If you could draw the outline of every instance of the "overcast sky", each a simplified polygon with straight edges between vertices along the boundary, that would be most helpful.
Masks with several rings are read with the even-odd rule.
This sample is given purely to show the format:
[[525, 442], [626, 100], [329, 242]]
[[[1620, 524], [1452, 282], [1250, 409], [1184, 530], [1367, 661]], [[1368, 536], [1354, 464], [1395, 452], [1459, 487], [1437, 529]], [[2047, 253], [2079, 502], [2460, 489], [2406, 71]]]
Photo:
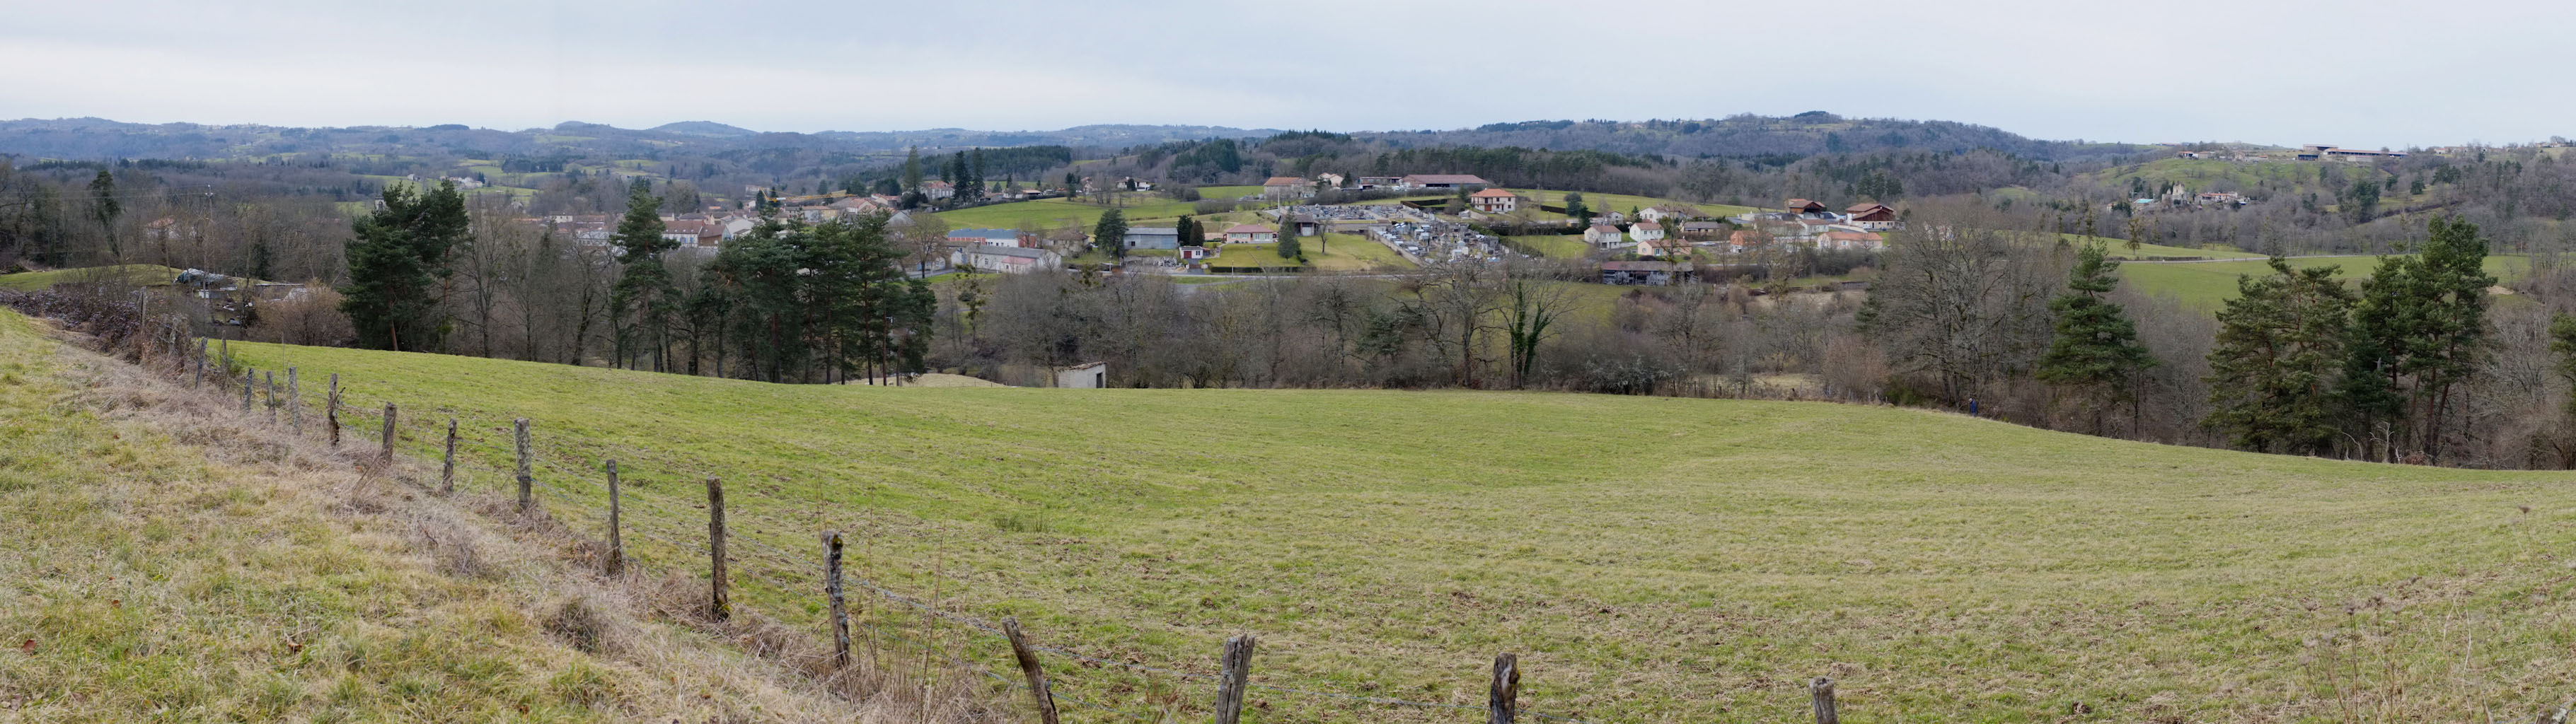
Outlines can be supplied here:
[[1347, 130], [1450, 128], [1514, 120], [1696, 118], [1825, 110], [1851, 116], [1957, 120], [2044, 138], [2149, 142], [2211, 140], [2366, 147], [2526, 141], [2576, 133], [2576, 86], [2564, 75], [2576, 52], [2560, 42], [2576, 12], [2568, 2], [1971, 2], [1330, 1], [793, 2], [244, 2], [0, 1], [0, 118], [95, 116], [135, 122], [254, 123], [305, 126], [464, 124], [513, 130], [578, 120], [641, 128], [679, 120], [712, 120], [759, 130], [1050, 129], [1101, 122]]

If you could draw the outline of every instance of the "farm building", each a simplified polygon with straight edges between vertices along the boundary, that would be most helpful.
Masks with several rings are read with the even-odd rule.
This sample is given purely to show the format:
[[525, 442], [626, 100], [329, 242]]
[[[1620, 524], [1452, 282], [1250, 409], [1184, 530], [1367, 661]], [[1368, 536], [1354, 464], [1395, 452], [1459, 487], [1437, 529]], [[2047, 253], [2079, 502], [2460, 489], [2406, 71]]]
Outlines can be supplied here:
[[1415, 174], [1402, 177], [1397, 186], [1404, 189], [1450, 189], [1469, 186], [1491, 186], [1490, 182], [1471, 174]]
[[967, 245], [980, 244], [1034, 248], [1038, 246], [1038, 240], [1034, 234], [1026, 234], [1013, 229], [989, 228], [968, 228], [953, 230], [947, 233], [946, 240], [951, 245]]
[[1126, 231], [1123, 241], [1125, 247], [1133, 249], [1174, 249], [1180, 247], [1177, 227], [1131, 227]]
[[1899, 223], [1896, 211], [1882, 204], [1874, 203], [1864, 203], [1851, 206], [1846, 213], [1846, 222], [1866, 231], [1881, 231], [1893, 228]]
[[1061, 268], [1062, 256], [1050, 250], [981, 244], [960, 247], [951, 253], [950, 264], [957, 266], [1008, 273], [1020, 273]]
[[1826, 206], [1820, 202], [1801, 198], [1788, 199], [1785, 205], [1790, 212], [1801, 215], [1825, 214], [1829, 211]]
[[1264, 197], [1273, 199], [1310, 197], [1314, 195], [1314, 187], [1302, 178], [1290, 176], [1266, 178], [1263, 187]]
[[1724, 222], [1704, 221], [1687, 221], [1681, 223], [1679, 231], [1682, 236], [1695, 239], [1713, 239], [1727, 230], [1727, 226]]
[[1626, 285], [1666, 286], [1672, 282], [1679, 267], [1674, 262], [1655, 261], [1611, 261], [1601, 264], [1601, 282], [1605, 284]]
[[1660, 205], [1642, 209], [1638, 214], [1639, 218], [1645, 221], [1661, 223], [1669, 221], [1692, 218], [1701, 215], [1697, 210], [1674, 205]]

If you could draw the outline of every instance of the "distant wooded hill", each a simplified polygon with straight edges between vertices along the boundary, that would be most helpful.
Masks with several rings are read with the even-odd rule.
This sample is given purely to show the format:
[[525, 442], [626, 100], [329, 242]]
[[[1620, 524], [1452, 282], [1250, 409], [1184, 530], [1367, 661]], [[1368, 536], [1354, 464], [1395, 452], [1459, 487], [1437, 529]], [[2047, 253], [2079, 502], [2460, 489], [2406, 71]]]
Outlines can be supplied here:
[[[572, 155], [641, 158], [682, 146], [702, 154], [792, 148], [876, 156], [916, 146], [926, 149], [1058, 145], [1081, 149], [1118, 149], [1208, 138], [1267, 138], [1280, 130], [1186, 125], [1089, 125], [1049, 131], [992, 131], [949, 128], [905, 131], [766, 133], [710, 121], [684, 121], [642, 130], [575, 121], [549, 128], [508, 131], [461, 126], [300, 128], [254, 125], [144, 124], [80, 118], [0, 121], [0, 153], [32, 158], [81, 160], [125, 158], [212, 159], [348, 153], [417, 156], [433, 152], [469, 157]], [[1349, 135], [1401, 147], [1464, 146], [1606, 151], [1649, 156], [1727, 157], [1785, 162], [1812, 155], [1897, 149], [1931, 151], [1991, 149], [2030, 159], [2059, 160], [2133, 153], [2140, 146], [2035, 139], [1989, 127], [1955, 122], [1845, 118], [1820, 111], [1785, 117], [1741, 115], [1721, 119], [1637, 121], [1535, 121], [1489, 124], [1469, 129], [1365, 132]]]

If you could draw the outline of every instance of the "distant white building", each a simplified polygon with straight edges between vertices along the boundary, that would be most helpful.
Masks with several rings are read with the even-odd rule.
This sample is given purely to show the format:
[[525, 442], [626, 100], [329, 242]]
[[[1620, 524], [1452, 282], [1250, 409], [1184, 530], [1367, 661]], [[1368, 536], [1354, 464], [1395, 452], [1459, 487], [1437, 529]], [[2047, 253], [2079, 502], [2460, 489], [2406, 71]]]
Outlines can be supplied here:
[[1054, 376], [1054, 386], [1061, 388], [1084, 389], [1100, 389], [1106, 387], [1106, 362], [1096, 362], [1090, 364], [1056, 369]]

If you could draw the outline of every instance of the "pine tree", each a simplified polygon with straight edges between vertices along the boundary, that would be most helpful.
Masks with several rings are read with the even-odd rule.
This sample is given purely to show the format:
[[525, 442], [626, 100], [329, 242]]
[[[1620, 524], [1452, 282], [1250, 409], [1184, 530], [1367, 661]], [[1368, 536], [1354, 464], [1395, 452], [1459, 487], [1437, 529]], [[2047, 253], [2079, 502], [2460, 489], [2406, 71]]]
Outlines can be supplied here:
[[909, 147], [901, 171], [901, 194], [921, 193], [924, 180], [924, 172], [917, 147]]
[[440, 280], [447, 276], [446, 257], [450, 249], [470, 240], [463, 196], [451, 182], [442, 182], [437, 189], [415, 196], [409, 187], [390, 188], [382, 194], [383, 207], [353, 224], [353, 236], [345, 248], [350, 284], [342, 289], [342, 311], [350, 317], [360, 348], [395, 350], [432, 350], [438, 347], [445, 322], [440, 313]]
[[2270, 258], [2271, 275], [2239, 277], [2239, 298], [2228, 301], [2217, 316], [2222, 328], [2208, 359], [2213, 371], [2208, 378], [2213, 409], [2203, 424], [2227, 434], [2237, 447], [2267, 452], [2318, 453], [2328, 450], [2337, 435], [2337, 406], [2334, 401], [2335, 374], [2344, 356], [2347, 318], [2353, 302], [2351, 294], [2336, 278], [2338, 266], [2293, 270], [2285, 259]]
[[638, 178], [630, 188], [629, 207], [612, 239], [621, 263], [621, 275], [612, 287], [610, 304], [616, 362], [629, 365], [641, 352], [653, 352], [653, 370], [666, 371], [669, 324], [678, 310], [677, 291], [662, 255], [678, 245], [662, 235], [665, 228], [658, 214], [660, 199], [651, 194], [648, 182]]
[[984, 185], [985, 163], [983, 149], [977, 148], [972, 151], [970, 164], [965, 182], [962, 186], [961, 193], [970, 201], [981, 200], [985, 195]]
[[109, 263], [122, 263], [123, 257], [115, 222], [121, 213], [122, 208], [116, 194], [114, 177], [108, 170], [100, 169], [88, 186], [92, 199], [92, 217], [99, 222], [105, 233], [109, 251]]
[[1203, 246], [1203, 235], [1196, 220], [1191, 215], [1182, 215], [1175, 225], [1178, 245], [1192, 247]]
[[1128, 229], [1128, 225], [1121, 210], [1112, 208], [1104, 212], [1096, 224], [1092, 234], [1096, 244], [1106, 248], [1113, 260], [1123, 260], [1126, 250], [1124, 239]]
[[1276, 252], [1282, 259], [1298, 259], [1302, 253], [1301, 240], [1292, 232], [1283, 231], [1277, 237]]
[[2139, 343], [2133, 321], [2125, 317], [2122, 307], [2104, 298], [2117, 286], [2119, 261], [2108, 259], [2100, 243], [2084, 245], [2070, 274], [2069, 291], [2053, 300], [2049, 306], [2056, 319], [2054, 344], [2038, 361], [2035, 376], [2042, 381], [2081, 390], [2090, 400], [2095, 435], [2103, 432], [2103, 413], [2120, 404], [2136, 405], [2135, 382], [2142, 371], [2156, 364], [2151, 352]]
[[1589, 218], [1589, 211], [1585, 204], [1583, 196], [1578, 192], [1567, 192], [1564, 201], [1565, 214], [1579, 224], [1586, 223]]

